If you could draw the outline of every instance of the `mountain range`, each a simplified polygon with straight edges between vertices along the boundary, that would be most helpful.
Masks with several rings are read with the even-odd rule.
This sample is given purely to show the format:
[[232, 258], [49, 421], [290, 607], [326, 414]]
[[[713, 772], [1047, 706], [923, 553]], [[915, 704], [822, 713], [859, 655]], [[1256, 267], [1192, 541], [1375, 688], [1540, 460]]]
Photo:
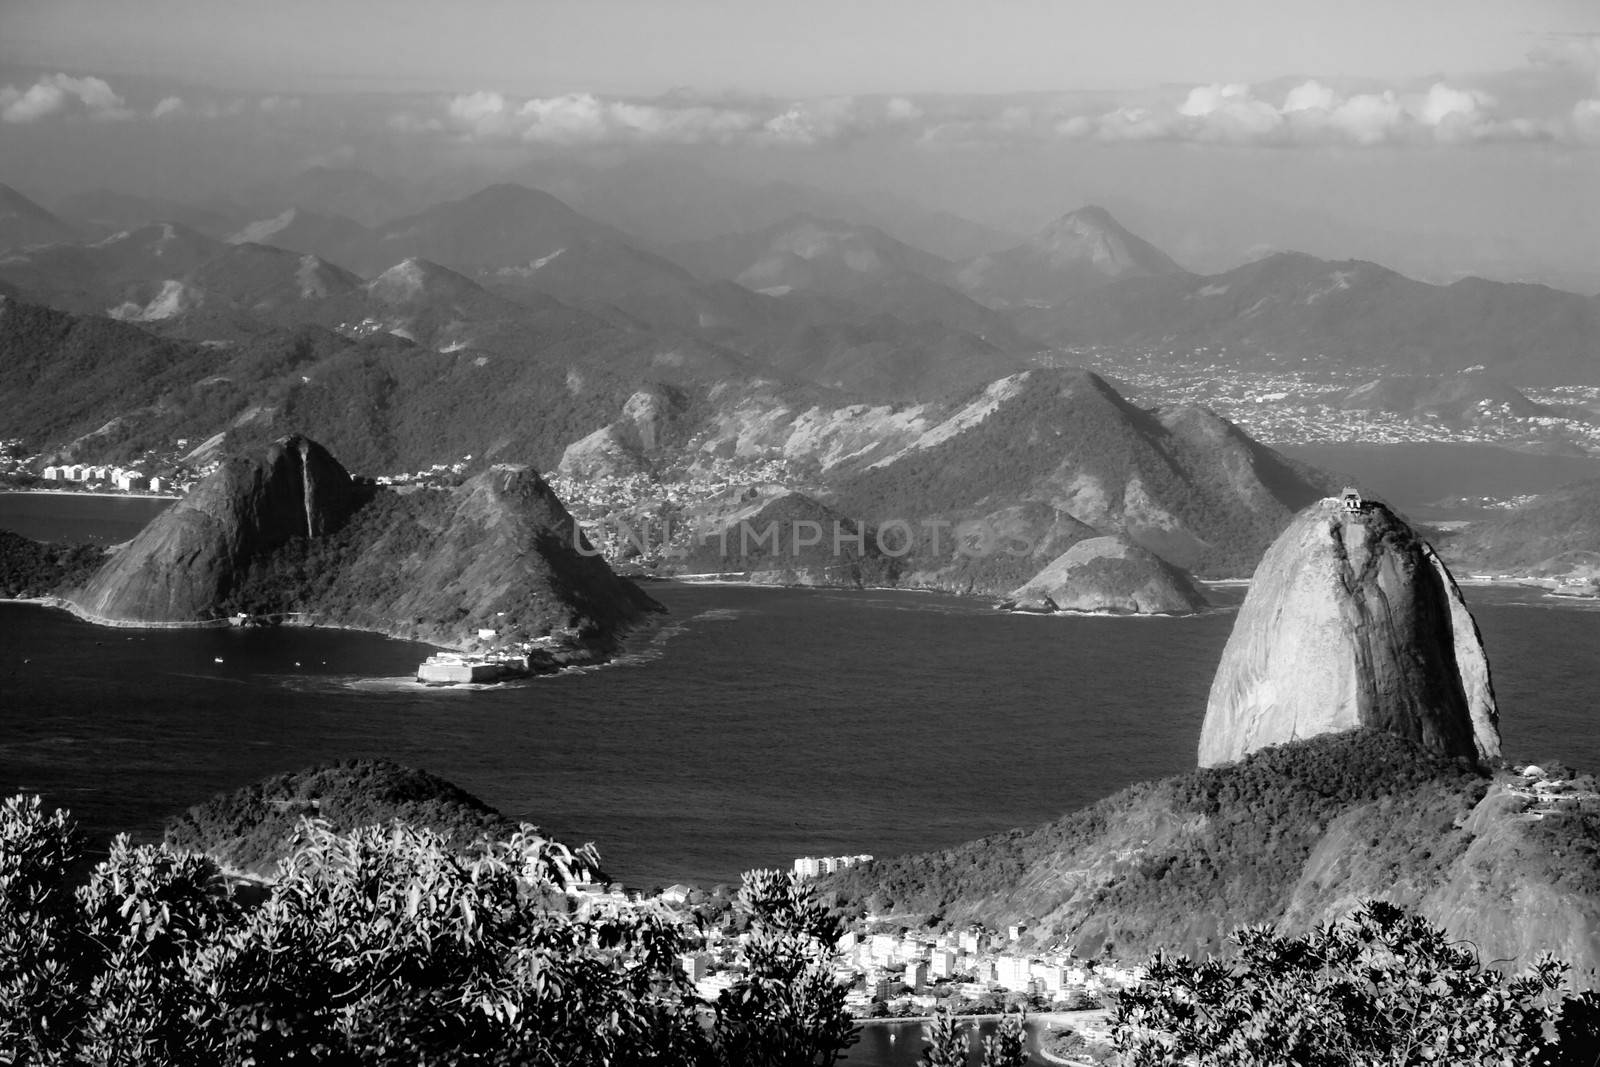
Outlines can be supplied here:
[[[109, 237], [114, 245], [153, 240], [135, 221], [166, 223], [156, 243], [183, 246], [163, 259], [152, 249], [140, 260], [84, 242], [74, 249], [75, 228], [13, 190], [5, 190], [0, 279], [26, 297], [85, 314], [123, 305], [133, 282], [152, 287], [144, 303], [221, 251], [207, 241], [268, 245], [317, 257], [367, 280], [411, 257], [436, 262], [516, 301], [552, 297], [619, 326], [719, 345], [798, 377], [880, 397], [920, 397], [1002, 376], [1040, 348], [1114, 345], [1183, 354], [1197, 351], [1244, 366], [1265, 357], [1320, 360], [1399, 374], [1442, 374], [1480, 366], [1513, 383], [1600, 381], [1600, 298], [1469, 278], [1444, 287], [1418, 282], [1374, 264], [1281, 253], [1219, 274], [1193, 275], [1096, 206], [1071, 211], [1021, 243], [955, 259], [921, 250], [871, 224], [802, 211], [752, 229], [687, 242], [657, 243], [582, 214], [546, 191], [506, 182], [395, 217], [408, 198], [363, 172], [320, 170], [277, 190], [254, 190], [256, 209], [236, 204], [185, 211], [171, 202], [99, 193], [75, 198], [80, 219], [128, 223]], [[366, 202], [363, 222], [338, 212]]]
[[[161, 220], [85, 241], [48, 212], [8, 189], [9, 216], [37, 226], [0, 257], [0, 324], [5, 430], [43, 457], [120, 460], [169, 452], [183, 438], [191, 466], [298, 431], [314, 434], [358, 470], [390, 473], [461, 461], [526, 463], [586, 479], [696, 480], [729, 488], [764, 463], [785, 468], [784, 492], [759, 491], [769, 504], [798, 489], [810, 504], [875, 530], [903, 521], [919, 532], [894, 581], [1000, 596], [1017, 590], [1080, 540], [1121, 536], [1166, 564], [1209, 577], [1243, 574], [1295, 510], [1331, 489], [1328, 478], [1280, 457], [1200, 407], [1140, 408], [1095, 374], [1042, 368], [1073, 346], [1108, 346], [1249, 368], [1264, 359], [1368, 368], [1373, 381], [1329, 401], [1462, 419], [1489, 411], [1536, 412], [1514, 382], [1600, 380], [1600, 301], [1572, 293], [1472, 279], [1439, 288], [1370, 264], [1280, 254], [1218, 275], [1193, 275], [1096, 206], [1069, 212], [1031, 238], [965, 257], [926, 252], [873, 224], [803, 210], [740, 233], [661, 244], [588, 216], [544, 190], [506, 182], [426, 205], [359, 172], [323, 170], [282, 188], [243, 191], [239, 204], [209, 206], [231, 220], [215, 234]], [[984, 529], [1028, 551], [977, 554], [934, 543], [941, 522]], [[125, 219], [172, 205], [104, 194], [79, 198], [81, 212]], [[629, 409], [658, 411], [664, 432], [641, 435]], [[339, 213], [365, 202], [361, 221]]]

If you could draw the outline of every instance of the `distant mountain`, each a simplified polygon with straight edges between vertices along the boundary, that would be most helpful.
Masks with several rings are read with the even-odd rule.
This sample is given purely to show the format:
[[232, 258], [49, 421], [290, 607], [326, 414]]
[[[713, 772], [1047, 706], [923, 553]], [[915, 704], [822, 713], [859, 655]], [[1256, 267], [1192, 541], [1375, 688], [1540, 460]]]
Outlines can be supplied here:
[[964, 393], [1000, 376], [1020, 371], [1027, 365], [1019, 355], [969, 333], [926, 321], [912, 323], [888, 313], [868, 311], [849, 301], [802, 292], [775, 299], [790, 316], [783, 326], [747, 345], [745, 351], [780, 374], [804, 379], [832, 389], [877, 400], [929, 400]]
[[808, 291], [852, 301], [868, 311], [885, 312], [909, 323], [932, 322], [968, 333], [1003, 350], [1022, 351], [1035, 346], [1019, 336], [1008, 320], [951, 288], [948, 282], [955, 268], [949, 261], [907, 245], [872, 227], [810, 216], [797, 216], [757, 232], [727, 236], [668, 249], [669, 254], [704, 277], [729, 279], [758, 292], [781, 297], [796, 291]]
[[268, 209], [274, 214], [284, 209], [297, 208], [318, 214], [349, 218], [368, 228], [384, 223], [405, 213], [409, 200], [405, 193], [393, 184], [368, 171], [357, 168], [313, 166], [285, 179], [249, 190], [244, 195], [250, 204]]
[[1454, 424], [1469, 424], [1507, 416], [1525, 418], [1556, 414], [1555, 409], [1536, 403], [1507, 383], [1483, 374], [1460, 374], [1441, 376], [1386, 377], [1375, 379], [1333, 398], [1334, 405], [1347, 410], [1378, 411], [1406, 416], [1436, 419]]
[[1502, 517], [1475, 522], [1446, 536], [1442, 547], [1459, 569], [1479, 573], [1560, 578], [1569, 577], [1576, 580], [1600, 579], [1600, 480], [1588, 480], [1543, 493]]
[[[477, 299], [514, 317], [459, 325], [435, 286], [428, 297], [412, 304], [382, 284], [369, 287], [356, 280], [341, 296], [300, 301], [294, 288], [276, 308], [286, 324], [277, 328], [219, 298], [164, 318], [139, 323], [75, 315], [11, 299], [0, 304], [0, 422], [36, 450], [112, 461], [136, 458], [151, 449], [167, 452], [176, 438], [262, 448], [287, 432], [315, 433], [360, 470], [377, 473], [413, 470], [466, 456], [534, 462], [550, 470], [567, 445], [609, 421], [643, 382], [718, 382], [750, 372], [736, 355], [689, 339], [665, 344], [653, 334], [623, 330], [562, 307], [530, 311], [505, 303], [460, 278], [462, 308]], [[236, 246], [268, 252], [267, 265], [303, 257], [262, 246]], [[260, 280], [270, 296], [285, 275], [268, 269]], [[439, 348], [398, 335], [410, 331]]]
[[1023, 244], [1004, 250], [981, 255], [961, 265], [955, 276], [956, 284], [973, 298], [995, 307], [1055, 304], [1075, 294], [1101, 287], [1118, 279], [1184, 275], [1184, 270], [1162, 251], [1125, 229], [1104, 209], [1091, 205], [1066, 214]]
[[499, 268], [524, 268], [535, 270], [569, 252], [584, 253], [593, 246], [609, 250], [629, 247], [621, 232], [583, 216], [550, 194], [518, 184], [493, 185], [465, 198], [432, 206], [420, 212], [382, 224], [348, 253], [353, 268], [371, 275], [405, 258], [420, 257], [468, 274]]
[[199, 330], [187, 331], [205, 339], [215, 316], [246, 316], [258, 322], [296, 326], [312, 319], [316, 306], [361, 287], [362, 279], [316, 256], [258, 244], [235, 244], [178, 278], [169, 279], [151, 300], [142, 306], [134, 302], [115, 309], [114, 317], [135, 321], [173, 320], [204, 313]]
[[614, 327], [534, 290], [515, 301], [496, 295], [464, 276], [426, 260], [413, 258], [400, 262], [358, 288], [332, 298], [315, 312], [319, 322], [356, 336], [383, 331], [444, 353], [470, 351], [484, 353], [526, 355], [563, 341], [617, 332]]
[[1082, 370], [1025, 371], [957, 396], [913, 404], [863, 403], [846, 396], [764, 383], [724, 383], [672, 405], [667, 443], [645, 447], [635, 419], [625, 412], [570, 446], [560, 468], [569, 478], [658, 473], [716, 460], [739, 464], [782, 462], [810, 472], [819, 503], [871, 530], [885, 530], [898, 584], [1002, 596], [1026, 582], [1076, 543], [1095, 536], [1122, 535], [1176, 567], [1201, 570], [1209, 576], [1243, 576], [1296, 510], [1333, 490], [1326, 475], [1289, 461], [1204, 409], [1185, 407], [1143, 410], [1128, 403], [1100, 378]]
[[71, 225], [9, 186], [0, 183], [0, 251], [34, 245], [76, 240], [79, 235]]
[[1375, 264], [1358, 261], [1330, 262], [1297, 253], [1283, 253], [1213, 276], [1172, 275], [1126, 279], [1045, 307], [1019, 311], [1018, 326], [1031, 335], [1052, 344], [1135, 344], [1171, 351], [1205, 347], [1230, 349], [1225, 357], [1243, 366], [1266, 354], [1367, 366], [1395, 373], [1439, 375], [1477, 367], [1512, 382], [1600, 382], [1600, 300], [1535, 285], [1496, 283], [1472, 277], [1443, 287], [1415, 281]]
[[124, 230], [136, 230], [155, 223], [174, 223], [218, 240], [237, 228], [241, 221], [235, 213], [212, 206], [202, 205], [161, 197], [141, 196], [102, 188], [70, 195], [56, 202], [56, 213], [92, 237], [108, 236]]
[[[839, 480], [834, 507], [876, 525], [896, 518], [920, 526], [929, 521], [970, 522], [993, 529], [1009, 523], [1005, 536], [1019, 547], [993, 546], [981, 560], [962, 560], [960, 552], [938, 584], [962, 582], [971, 565], [1012, 559], [1018, 569], [984, 576], [984, 584], [1010, 579], [998, 592], [1015, 587], [1068, 546], [1036, 559], [1060, 516], [1104, 534], [1120, 533], [1174, 565], [1211, 577], [1246, 574], [1292, 514], [1328, 490], [1325, 476], [1283, 458], [1207, 410], [1191, 405], [1144, 410], [1129, 403], [1097, 375], [1079, 370], [1034, 371], [1004, 378], [949, 409], [943, 421]], [[1014, 509], [1027, 505], [1043, 510], [1020, 526]]]
[[800, 215], [834, 218], [877, 228], [910, 245], [955, 261], [1014, 244], [1017, 236], [949, 212], [930, 208], [912, 199], [881, 191], [836, 192], [789, 180], [764, 181], [740, 179], [686, 159], [653, 155], [606, 165], [544, 160], [519, 172], [519, 180], [547, 190], [590, 217], [617, 227], [643, 246], [657, 250], [727, 235], [758, 231]]
[[579, 214], [548, 193], [518, 185], [501, 184], [387, 224], [344, 249], [339, 260], [372, 275], [406, 258], [424, 259], [459, 272], [515, 300], [531, 292], [551, 296], [603, 317], [666, 329], [697, 330], [703, 321], [741, 321], [746, 317], [738, 298], [700, 284], [688, 271], [666, 259], [632, 246], [621, 232]]
[[10, 283], [29, 300], [78, 313], [103, 314], [130, 302], [141, 306], [161, 291], [163, 282], [185, 276], [222, 252], [226, 246], [192, 229], [173, 223], [157, 223], [120, 231], [92, 243], [59, 243], [17, 252], [0, 259], [0, 279]]
[[225, 237], [230, 244], [257, 243], [336, 260], [348, 247], [360, 242], [368, 232], [367, 228], [346, 217], [316, 212], [298, 207], [291, 207], [271, 217], [254, 220]]

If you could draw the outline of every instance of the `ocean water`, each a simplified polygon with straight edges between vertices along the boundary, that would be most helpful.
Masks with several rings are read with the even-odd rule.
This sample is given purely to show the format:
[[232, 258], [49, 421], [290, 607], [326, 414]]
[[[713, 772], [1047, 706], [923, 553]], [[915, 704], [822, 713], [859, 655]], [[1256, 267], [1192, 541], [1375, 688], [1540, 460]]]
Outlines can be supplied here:
[[[1223, 608], [1195, 619], [1048, 617], [997, 614], [981, 602], [924, 593], [774, 589], [653, 583], [648, 590], [670, 609], [657, 630], [612, 665], [480, 690], [426, 690], [407, 680], [427, 648], [356, 632], [295, 629], [130, 630], [95, 627], [48, 607], [0, 602], [0, 792], [41, 792], [51, 804], [71, 808], [94, 840], [122, 831], [152, 838], [167, 817], [219, 791], [328, 759], [385, 756], [435, 771], [514, 817], [537, 823], [568, 842], [596, 841], [610, 874], [633, 886], [733, 882], [749, 867], [788, 865], [796, 855], [919, 852], [1049, 820], [1136, 781], [1192, 768], [1207, 692], [1243, 590], [1213, 590]], [[1599, 770], [1600, 605], [1549, 599], [1536, 590], [1472, 587], [1465, 590], [1490, 651], [1507, 755]], [[922, 1047], [915, 1026], [870, 1029], [851, 1063], [910, 1067]]]
[[[0, 791], [33, 790], [74, 811], [93, 836], [157, 833], [164, 819], [215, 792], [333, 758], [387, 756], [440, 773], [514, 817], [538, 823], [565, 840], [597, 842], [611, 874], [632, 885], [735, 881], [741, 871], [810, 854], [891, 854], [932, 849], [1051, 819], [1135, 781], [1191, 768], [1212, 672], [1234, 618], [1231, 610], [1188, 619], [1054, 618], [997, 614], [978, 602], [931, 594], [712, 587], [657, 583], [650, 591], [671, 609], [659, 630], [616, 664], [482, 690], [422, 689], [406, 679], [427, 649], [356, 632], [309, 630], [130, 630], [95, 627], [51, 608], [0, 603]], [[1600, 611], [1541, 598], [1534, 590], [1468, 589], [1492, 659], [1507, 754], [1600, 769], [1600, 731], [1594, 730]]]
[[36, 540], [73, 540], [115, 544], [130, 539], [154, 517], [174, 502], [171, 498], [59, 492], [0, 493], [0, 526]]

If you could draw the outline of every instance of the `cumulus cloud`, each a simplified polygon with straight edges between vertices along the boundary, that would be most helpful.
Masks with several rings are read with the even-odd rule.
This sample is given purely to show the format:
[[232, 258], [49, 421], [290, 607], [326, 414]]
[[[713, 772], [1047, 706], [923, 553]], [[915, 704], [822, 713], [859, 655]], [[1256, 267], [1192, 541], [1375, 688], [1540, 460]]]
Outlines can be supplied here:
[[168, 96], [161, 99], [151, 110], [151, 117], [157, 119], [182, 115], [187, 111], [187, 105], [179, 96]]
[[112, 90], [107, 82], [97, 77], [76, 78], [62, 73], [43, 76], [31, 86], [21, 89], [11, 85], [0, 87], [0, 121], [19, 124], [36, 122], [55, 116], [84, 116], [104, 120], [119, 120], [133, 117], [122, 97]]
[[1545, 95], [1509, 88], [1507, 79], [1445, 80], [1385, 87], [1311, 79], [1265, 87], [1236, 82], [1122, 93], [1086, 92], [1016, 96], [868, 96], [791, 100], [764, 98], [699, 98], [685, 90], [650, 99], [624, 99], [584, 93], [518, 99], [491, 89], [422, 101], [387, 119], [392, 132], [410, 134], [447, 134], [460, 139], [571, 145], [633, 144], [827, 146], [867, 137], [931, 146], [976, 146], [1019, 141], [1188, 142], [1224, 146], [1337, 146], [1356, 147], [1532, 141], [1552, 141], [1575, 145], [1594, 143], [1600, 76], [1580, 69], [1589, 52], [1533, 65], [1517, 74], [1523, 85], [1544, 79]]
[[1281, 111], [1285, 114], [1306, 111], [1332, 111], [1336, 101], [1336, 95], [1333, 89], [1315, 80], [1309, 80], [1294, 87], [1286, 95]]
[[[612, 99], [585, 92], [518, 100], [489, 89], [451, 97], [443, 107], [443, 124], [458, 135], [473, 139], [500, 139], [553, 144], [643, 143], [688, 145], [750, 143], [803, 146], [834, 144], [875, 131], [896, 131], [913, 136], [921, 135], [931, 124], [922, 105], [907, 97], [877, 98], [837, 97], [792, 101], [754, 100], [696, 100], [679, 94], [651, 100]], [[395, 130], [428, 129], [426, 121], [407, 111], [391, 117], [389, 124]]]

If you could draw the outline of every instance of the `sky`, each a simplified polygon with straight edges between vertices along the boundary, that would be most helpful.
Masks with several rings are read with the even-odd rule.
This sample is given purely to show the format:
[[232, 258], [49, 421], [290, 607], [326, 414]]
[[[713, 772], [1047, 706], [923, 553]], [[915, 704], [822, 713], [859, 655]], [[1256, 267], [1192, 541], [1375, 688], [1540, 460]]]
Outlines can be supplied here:
[[829, 188], [891, 192], [1022, 233], [1092, 197], [1121, 201], [1168, 234], [1183, 228], [1166, 218], [1206, 210], [1215, 234], [1186, 237], [1203, 266], [1296, 239], [1376, 255], [1397, 225], [1438, 246], [1436, 269], [1449, 274], [1449, 249], [1472, 247], [1463, 269], [1566, 279], [1600, 240], [1600, 3], [1586, 0], [884, 0], [181, 0], [0, 0], [0, 179], [42, 197], [118, 182], [135, 192], [214, 197], [312, 165], [359, 166], [446, 189], [558, 158], [606, 162], [669, 152], [754, 181], [796, 176]]
[[278, 92], [339, 89], [463, 92], [486, 88], [533, 95], [590, 92], [654, 95], [682, 85], [706, 91], [808, 96], [865, 93], [1004, 93], [1093, 88], [1133, 89], [1171, 82], [1250, 82], [1292, 73], [1402, 80], [1432, 73], [1509, 69], [1545, 34], [1600, 31], [1593, 0], [1203, 0], [786, 0], [495, 0], [461, 3], [415, 0], [5, 0], [0, 58], [105, 73], [166, 77], [227, 88]]

